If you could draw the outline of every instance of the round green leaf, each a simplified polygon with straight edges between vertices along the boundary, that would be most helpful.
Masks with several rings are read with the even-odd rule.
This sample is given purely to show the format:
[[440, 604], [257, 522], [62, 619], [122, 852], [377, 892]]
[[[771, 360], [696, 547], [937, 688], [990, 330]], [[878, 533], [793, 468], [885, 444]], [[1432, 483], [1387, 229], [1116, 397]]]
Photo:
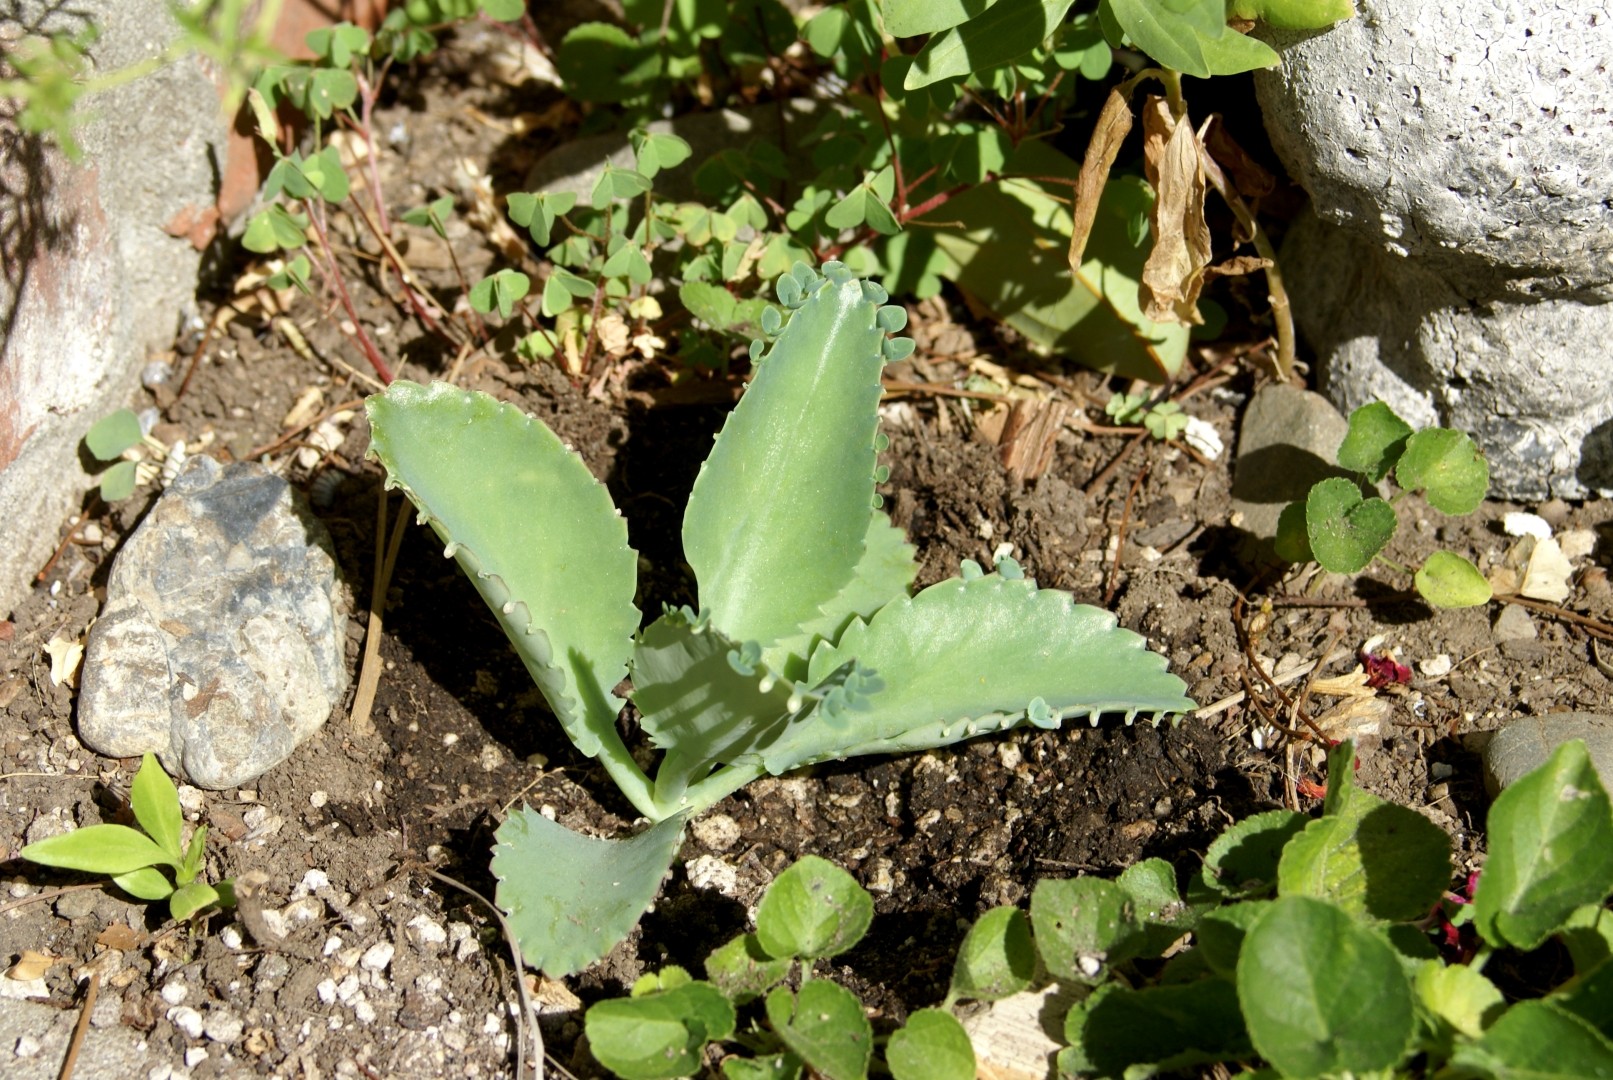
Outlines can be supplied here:
[[1576, 740], [1561, 744], [1546, 763], [1507, 787], [1495, 800], [1487, 820], [1489, 855], [1474, 896], [1474, 922], [1485, 941], [1496, 947], [1535, 948], [1562, 926], [1580, 905], [1603, 902], [1613, 890], [1613, 809], [1582, 741]]
[[1024, 912], [1015, 907], [999, 906], [985, 913], [970, 929], [958, 952], [951, 981], [951, 993], [957, 997], [981, 1001], [995, 1001], [1028, 988], [1035, 971], [1035, 953], [1028, 920]]
[[1478, 1042], [1459, 1045], [1450, 1062], [1465, 1075], [1542, 1080], [1580, 1080], [1613, 1077], [1613, 1044], [1588, 1022], [1544, 1000], [1524, 1000], [1507, 1009]]
[[1032, 893], [1031, 912], [1037, 947], [1049, 971], [1062, 980], [1092, 984], [1102, 980], [1109, 966], [1136, 955], [1144, 939], [1133, 918], [1131, 898], [1118, 883], [1092, 878], [1038, 881]]
[[1451, 880], [1450, 840], [1443, 830], [1413, 810], [1358, 793], [1338, 812], [1310, 822], [1284, 849], [1279, 868], [1279, 891], [1283, 896], [1306, 895], [1330, 900], [1348, 914], [1390, 921], [1407, 921], [1423, 916], [1440, 897]]
[[1430, 603], [1438, 607], [1449, 608], [1471, 607], [1487, 603], [1493, 594], [1490, 583], [1476, 567], [1465, 557], [1449, 552], [1433, 552], [1414, 576], [1416, 590]]
[[1483, 500], [1489, 488], [1489, 469], [1482, 453], [1470, 437], [1463, 433], [1441, 428], [1433, 428], [1417, 432], [1409, 438], [1395, 470], [1397, 482], [1407, 490], [1424, 490], [1428, 503], [1445, 514], [1460, 515], [1471, 513]]
[[1395, 529], [1396, 521], [1393, 509], [1380, 498], [1364, 499], [1356, 483], [1341, 477], [1330, 477], [1312, 486], [1306, 500], [1306, 517], [1307, 535], [1317, 562], [1331, 572], [1350, 574], [1359, 572], [1386, 546]]
[[1314, 561], [1314, 554], [1311, 548], [1306, 525], [1306, 504], [1299, 500], [1287, 505], [1280, 514], [1273, 543], [1274, 551], [1278, 558], [1291, 563], [1304, 563]]
[[128, 497], [133, 493], [137, 480], [137, 465], [131, 461], [119, 461], [102, 474], [99, 486], [100, 493], [103, 500], [109, 503], [116, 502]]
[[584, 1022], [590, 1049], [599, 1062], [625, 1080], [665, 1080], [694, 1074], [700, 1067], [702, 1051], [709, 1040], [723, 1038], [733, 1031], [735, 1019], [732, 1003], [708, 983], [687, 982], [672, 989], [626, 998], [606, 999], [589, 1008]]
[[1330, 903], [1305, 897], [1285, 897], [1274, 901], [1246, 933], [1236, 970], [1238, 997], [1254, 1048], [1286, 1077], [1305, 1078], [1348, 1072], [1363, 1073], [1392, 1066], [1403, 1057], [1415, 1024], [1410, 986], [1392, 947]]
[[769, 887], [756, 910], [757, 936], [765, 952], [773, 958], [796, 957], [812, 959], [836, 955], [852, 947], [864, 936], [873, 918], [872, 899], [848, 872], [819, 857], [808, 854], [784, 871]]
[[122, 408], [104, 417], [91, 427], [84, 437], [85, 446], [95, 458], [101, 461], [114, 461], [126, 450], [140, 442], [142, 434], [138, 418], [131, 409]]
[[1337, 460], [1340, 467], [1365, 474], [1375, 483], [1383, 479], [1399, 458], [1413, 429], [1396, 415], [1386, 403], [1379, 401], [1360, 406], [1350, 414], [1347, 433], [1338, 451]]
[[643, 92], [661, 74], [661, 60], [655, 49], [636, 40], [618, 27], [608, 23], [594, 22], [575, 26], [562, 41], [556, 57], [556, 69], [572, 95], [583, 100], [605, 102], [621, 101]]
[[1284, 846], [1307, 826], [1305, 815], [1288, 810], [1278, 809], [1257, 814], [1239, 821], [1225, 830], [1212, 842], [1205, 855], [1204, 878], [1212, 887], [1230, 897], [1273, 895], [1276, 886], [1278, 867]]
[[859, 1001], [850, 991], [828, 980], [815, 979], [802, 983], [798, 993], [793, 994], [786, 988], [776, 988], [766, 998], [766, 1011], [769, 1023], [787, 1047], [827, 1080], [865, 1080], [871, 1052], [872, 1029]]
[[789, 958], [771, 958], [767, 956], [755, 934], [741, 934], [712, 952], [705, 961], [706, 977], [727, 996], [739, 1003], [758, 997], [788, 976], [792, 963]]
[[973, 1080], [976, 1074], [976, 1060], [968, 1035], [957, 1019], [948, 1011], [926, 1007], [911, 1014], [906, 1026], [891, 1035], [886, 1050], [886, 1060], [894, 1080]]

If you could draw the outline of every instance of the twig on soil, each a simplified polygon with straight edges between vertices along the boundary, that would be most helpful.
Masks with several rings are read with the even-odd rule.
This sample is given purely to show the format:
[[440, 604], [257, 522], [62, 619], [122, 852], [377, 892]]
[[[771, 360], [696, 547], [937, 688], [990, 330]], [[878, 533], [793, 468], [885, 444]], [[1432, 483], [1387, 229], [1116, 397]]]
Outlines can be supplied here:
[[425, 865], [417, 864], [419, 870], [438, 881], [458, 889], [477, 900], [491, 911], [500, 926], [510, 950], [520, 1008], [517, 1024], [517, 1080], [525, 1080], [525, 1050], [527, 1022], [530, 1018], [535, 1057], [534, 1064], [537, 1080], [543, 1080], [545, 1055], [542, 1034], [525, 982], [525, 968], [519, 944], [501, 910], [478, 891]]
[[35, 584], [44, 582], [81, 528], [90, 521], [95, 512], [103, 506], [98, 489], [92, 491], [90, 505], [69, 528], [55, 551], [36, 575]]
[[302, 424], [290, 429], [271, 442], [249, 450], [245, 456], [244, 460], [255, 460], [265, 455], [276, 452], [305, 432], [315, 427], [340, 412], [360, 408], [364, 403], [364, 399], [360, 398], [343, 402], [328, 409], [317, 416]]
[[1009, 395], [990, 392], [961, 389], [934, 384], [890, 379], [882, 379], [882, 387], [887, 394], [907, 394], [912, 393], [990, 401], [999, 403], [1012, 404], [1021, 399]]
[[1148, 438], [1148, 432], [1144, 430], [1129, 441], [1109, 463], [1088, 484], [1085, 489], [1085, 494], [1089, 497], [1094, 497], [1097, 491], [1107, 482], [1110, 477], [1127, 456], [1131, 450]]
[[1613, 641], [1613, 626], [1606, 622], [1568, 610], [1560, 606], [1528, 598], [1515, 594], [1504, 594], [1491, 597], [1494, 601], [1506, 604], [1515, 604], [1571, 623], [1580, 627], [1592, 636], [1608, 641]]
[[89, 976], [86, 993], [59, 1076], [59, 1080], [71, 1080], [82, 1045], [85, 1033], [98, 996], [100, 977], [99, 972], [92, 971]]
[[37, 902], [48, 900], [53, 900], [67, 893], [88, 889], [103, 888], [106, 882], [93, 882], [69, 886], [32, 895], [13, 900], [0, 906], [0, 914]]
[[1117, 531], [1115, 554], [1109, 570], [1105, 590], [1103, 605], [1106, 609], [1112, 606], [1118, 583], [1118, 574], [1123, 557], [1124, 541], [1134, 499], [1141, 482], [1147, 471], [1147, 466], [1143, 465], [1137, 472], [1128, 490]]
[[381, 672], [379, 653], [385, 597], [409, 518], [407, 511], [401, 507], [383, 556], [381, 539], [386, 536], [386, 510], [388, 495], [384, 486], [378, 491], [375, 563], [368, 624], [357, 690], [349, 719], [355, 735], [366, 738], [375, 736], [376, 730], [370, 716]]
[[[317, 364], [322, 360], [340, 369], [351, 377], [363, 381], [378, 391], [385, 390], [385, 385], [371, 376], [356, 369], [337, 356], [322, 357], [315, 353], [295, 323], [287, 316], [281, 315], [275, 317], [270, 321], [273, 328], [282, 335], [293, 350], [309, 362]], [[387, 380], [391, 381], [392, 375], [388, 371]]]

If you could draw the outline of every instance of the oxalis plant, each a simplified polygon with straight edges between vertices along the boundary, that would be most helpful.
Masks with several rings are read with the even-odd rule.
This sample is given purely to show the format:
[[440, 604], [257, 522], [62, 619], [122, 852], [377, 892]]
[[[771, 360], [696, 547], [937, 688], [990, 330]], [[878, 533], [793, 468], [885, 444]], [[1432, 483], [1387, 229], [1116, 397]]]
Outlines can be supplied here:
[[[570, 974], [605, 954], [637, 922], [674, 858], [686, 819], [754, 779], [826, 760], [937, 747], [1027, 723], [1055, 729], [1064, 718], [1113, 712], [1155, 719], [1193, 707], [1163, 659], [1104, 611], [1075, 604], [1067, 593], [1040, 589], [1006, 558], [990, 574], [965, 561], [961, 576], [911, 595], [915, 552], [878, 506], [878, 379], [885, 360], [910, 354], [912, 341], [887, 337], [906, 323], [883, 289], [830, 261], [820, 274], [801, 264], [777, 280], [777, 307], [762, 315], [765, 339], [750, 346], [756, 373], [697, 477], [684, 518], [682, 546], [698, 585], [698, 610], [669, 608], [644, 629], [634, 603], [636, 555], [606, 491], [546, 425], [481, 393], [400, 382], [369, 401], [373, 453], [441, 538], [496, 614], [573, 744], [600, 763], [650, 826], [634, 837], [613, 841], [584, 837], [524, 808], [501, 825], [493, 861], [499, 897], [527, 958], [553, 975]], [[612, 691], [630, 673], [639, 725], [662, 755], [652, 778], [635, 760], [616, 724], [625, 701]]]

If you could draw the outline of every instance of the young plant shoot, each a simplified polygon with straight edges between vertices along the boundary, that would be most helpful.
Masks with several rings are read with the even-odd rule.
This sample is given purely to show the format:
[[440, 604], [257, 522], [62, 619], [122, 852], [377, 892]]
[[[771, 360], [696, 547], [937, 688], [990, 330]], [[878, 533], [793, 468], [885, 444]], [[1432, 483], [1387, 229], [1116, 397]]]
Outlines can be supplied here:
[[[699, 609], [668, 609], [642, 630], [634, 598], [636, 557], [607, 491], [543, 423], [480, 393], [400, 382], [369, 401], [373, 453], [442, 539], [496, 614], [567, 734], [583, 753], [596, 757], [652, 827], [622, 842], [588, 839], [523, 808], [501, 825], [493, 862], [500, 898], [529, 961], [558, 977], [592, 963], [625, 936], [650, 902], [675, 855], [685, 820], [752, 780], [821, 761], [942, 746], [1026, 723], [1051, 729], [1068, 717], [1168, 715], [1193, 707], [1164, 661], [1109, 614], [1038, 586], [1007, 558], [990, 573], [967, 561], [960, 576], [911, 595], [915, 551], [879, 507], [878, 406], [882, 364], [912, 352], [912, 340], [888, 337], [906, 323], [883, 289], [831, 261], [820, 274], [801, 264], [776, 282], [777, 301], [760, 320], [771, 340], [752, 343], [756, 373], [701, 469], [688, 503], [681, 537], [698, 585]], [[652, 778], [636, 763], [616, 725], [624, 701], [611, 692], [629, 674], [639, 723], [662, 756]]]

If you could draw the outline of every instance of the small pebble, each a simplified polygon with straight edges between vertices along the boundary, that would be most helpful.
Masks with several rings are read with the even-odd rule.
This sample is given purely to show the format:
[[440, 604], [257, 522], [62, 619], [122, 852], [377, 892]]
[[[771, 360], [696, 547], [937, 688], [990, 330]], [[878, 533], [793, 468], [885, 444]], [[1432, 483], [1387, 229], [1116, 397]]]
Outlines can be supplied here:
[[312, 807], [317, 809], [324, 807], [327, 803], [329, 798], [328, 793], [322, 790], [316, 790], [309, 795], [309, 802]]
[[1422, 674], [1431, 678], [1437, 678], [1449, 674], [1453, 667], [1453, 661], [1448, 654], [1441, 653], [1423, 660], [1419, 662], [1418, 667]]
[[220, 933], [220, 939], [227, 949], [238, 952], [243, 946], [243, 940], [242, 935], [238, 927], [232, 925], [224, 928]]
[[333, 979], [327, 978], [316, 984], [316, 993], [319, 999], [323, 1004], [330, 1005], [336, 1001], [337, 991], [336, 984]]
[[406, 924], [406, 928], [413, 932], [414, 939], [420, 944], [433, 946], [445, 944], [448, 935], [442, 925], [425, 914], [418, 914]]
[[195, 1047], [185, 1050], [184, 1059], [187, 1068], [194, 1069], [198, 1066], [210, 1056], [209, 1052], [205, 1048], [199, 1047]]
[[168, 1018], [178, 1029], [192, 1039], [198, 1039], [202, 1037], [205, 1021], [201, 1014], [194, 1008], [187, 1006], [178, 1006], [170, 1012]]
[[162, 987], [160, 994], [164, 1001], [170, 1005], [175, 1006], [182, 1004], [188, 995], [188, 986], [176, 980], [168, 982]]
[[1494, 622], [1491, 634], [1497, 643], [1510, 641], [1535, 640], [1538, 636], [1538, 630], [1528, 612], [1521, 605], [1509, 604], [1504, 606]]
[[232, 1043], [240, 1039], [244, 1033], [245, 1027], [243, 1020], [232, 1012], [222, 1010], [211, 1013], [207, 1018], [204, 1027], [205, 1034], [213, 1042]]
[[360, 967], [366, 970], [377, 972], [385, 971], [390, 964], [395, 954], [395, 948], [390, 941], [381, 941], [369, 948], [363, 955], [360, 961]]
[[14, 1048], [14, 1055], [20, 1058], [31, 1058], [37, 1055], [41, 1049], [41, 1045], [38, 1040], [28, 1035], [23, 1035], [18, 1038]]
[[330, 883], [328, 876], [324, 871], [317, 869], [309, 869], [293, 891], [293, 898], [298, 898], [312, 894], [329, 887]]
[[74, 921], [89, 916], [95, 908], [99, 894], [93, 890], [78, 890], [64, 895], [57, 900], [55, 906], [57, 914], [62, 918]]

